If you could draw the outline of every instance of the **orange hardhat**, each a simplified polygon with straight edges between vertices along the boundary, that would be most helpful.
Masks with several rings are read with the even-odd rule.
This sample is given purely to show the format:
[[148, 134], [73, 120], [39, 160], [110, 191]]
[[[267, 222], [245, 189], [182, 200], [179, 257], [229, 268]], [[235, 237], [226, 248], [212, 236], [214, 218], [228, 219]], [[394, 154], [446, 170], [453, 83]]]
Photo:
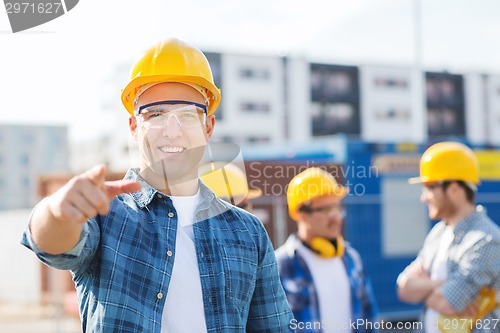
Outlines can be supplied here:
[[134, 64], [131, 71], [129, 83], [122, 91], [121, 98], [123, 104], [130, 114], [134, 116], [134, 105], [136, 101], [138, 89], [142, 86], [153, 83], [170, 82], [186, 83], [192, 85], [197, 85], [206, 90], [206, 94], [208, 98], [208, 115], [212, 115], [218, 107], [221, 98], [220, 91], [215, 85], [211, 69], [208, 61], [205, 56], [200, 50], [189, 45], [179, 40], [173, 38], [164, 40], [146, 50]]
[[440, 142], [431, 146], [425, 151], [420, 160], [420, 177], [411, 178], [407, 181], [411, 184], [433, 182], [459, 180], [476, 185], [479, 184], [479, 166], [477, 158], [471, 149], [465, 145], [457, 142]]
[[205, 165], [200, 168], [200, 177], [204, 184], [212, 190], [216, 196], [226, 201], [237, 205], [246, 199], [250, 200], [260, 197], [263, 192], [259, 189], [248, 189], [247, 178], [244, 172], [239, 167], [232, 163], [220, 162], [213, 162]]
[[334, 177], [329, 173], [324, 170], [317, 167], [311, 167], [300, 173], [293, 178], [288, 185], [287, 194], [288, 208], [290, 217], [294, 220], [297, 220], [297, 211], [303, 204], [317, 197], [330, 195], [342, 198], [346, 196], [349, 192], [349, 188], [339, 185]]

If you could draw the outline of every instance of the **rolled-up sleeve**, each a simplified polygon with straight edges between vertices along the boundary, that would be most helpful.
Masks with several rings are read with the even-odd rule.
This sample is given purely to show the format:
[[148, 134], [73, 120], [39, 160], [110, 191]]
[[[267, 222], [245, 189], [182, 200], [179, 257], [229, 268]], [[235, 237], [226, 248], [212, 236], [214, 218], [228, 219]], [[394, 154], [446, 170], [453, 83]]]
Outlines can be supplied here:
[[40, 249], [33, 239], [30, 228], [30, 222], [22, 235], [21, 244], [34, 252], [40, 260], [49, 266], [63, 270], [78, 270], [82, 269], [84, 265], [90, 261], [89, 259], [95, 252], [95, 248], [97, 247], [99, 232], [92, 232], [92, 230], [98, 228], [95, 218], [92, 218], [86, 223], [82, 225], [82, 231], [78, 243], [70, 250], [64, 253], [55, 255], [47, 253]]
[[500, 243], [494, 240], [490, 237], [484, 237], [472, 246], [462, 255], [458, 264], [458, 268], [449, 275], [447, 280], [441, 288], [443, 295], [448, 302], [457, 312], [461, 312], [472, 300], [476, 298], [479, 292], [482, 287], [491, 285], [498, 277], [500, 270], [500, 262], [498, 259], [500, 256]]
[[[28, 226], [22, 236], [21, 244], [25, 246], [34, 252], [37, 256], [40, 255], [56, 257], [60, 255], [51, 255], [46, 253], [37, 246], [32, 237], [31, 233], [30, 226]], [[85, 242], [89, 233], [87, 224], [82, 225], [82, 231], [78, 243], [70, 250], [61, 255], [63, 255], [75, 257], [79, 256], [85, 244]]]

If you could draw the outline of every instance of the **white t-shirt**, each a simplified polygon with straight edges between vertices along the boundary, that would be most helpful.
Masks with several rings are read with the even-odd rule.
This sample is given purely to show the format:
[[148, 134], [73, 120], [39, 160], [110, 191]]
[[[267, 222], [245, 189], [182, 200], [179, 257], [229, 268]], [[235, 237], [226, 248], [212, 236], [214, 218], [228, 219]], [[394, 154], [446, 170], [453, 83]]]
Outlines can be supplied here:
[[[447, 277], [447, 261], [448, 257], [447, 253], [448, 249], [452, 242], [454, 236], [452, 227], [446, 226], [441, 239], [437, 253], [432, 263], [431, 270], [431, 280], [445, 280]], [[440, 314], [436, 311], [428, 308], [425, 313], [425, 332], [428, 333], [442, 333], [437, 327], [437, 320]]]
[[207, 331], [204, 311], [203, 300], [200, 277], [194, 241], [193, 227], [194, 219], [194, 213], [200, 199], [199, 190], [196, 195], [179, 197], [173, 196], [171, 198], [178, 215], [178, 225], [176, 237], [175, 255], [175, 259], [170, 283], [166, 297], [165, 305], [162, 316], [162, 320], [161, 333], [189, 333], [198, 332], [202, 333]]
[[351, 309], [351, 298], [350, 285], [344, 264], [340, 257], [328, 258], [323, 258], [302, 244], [298, 248], [298, 252], [304, 259], [312, 275], [319, 303], [320, 316], [324, 333], [350, 333]]

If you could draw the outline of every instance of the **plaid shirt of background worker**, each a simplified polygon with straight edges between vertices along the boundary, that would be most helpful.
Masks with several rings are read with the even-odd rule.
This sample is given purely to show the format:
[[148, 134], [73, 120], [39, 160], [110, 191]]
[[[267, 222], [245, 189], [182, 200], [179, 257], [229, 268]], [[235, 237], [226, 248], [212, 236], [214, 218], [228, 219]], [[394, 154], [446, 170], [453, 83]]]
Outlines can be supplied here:
[[[326, 319], [321, 317], [317, 295], [312, 276], [304, 260], [300, 255], [297, 250], [300, 245], [300, 241], [295, 235], [291, 235], [281, 249], [276, 253], [278, 261], [280, 276], [283, 285], [287, 293], [287, 297], [296, 321], [302, 323], [320, 323]], [[351, 323], [355, 323], [363, 321], [365, 323], [374, 324], [376, 320], [378, 312], [370, 282], [365, 278], [365, 274], [359, 254], [346, 241], [345, 246], [345, 252], [342, 257], [342, 261], [345, 267], [351, 289], [351, 303], [352, 307], [351, 312], [352, 316]], [[353, 328], [353, 333], [375, 333], [377, 330], [364, 327], [361, 325], [348, 325]], [[322, 332], [321, 328], [316, 328], [308, 330], [297, 330], [297, 332], [318, 333]]]

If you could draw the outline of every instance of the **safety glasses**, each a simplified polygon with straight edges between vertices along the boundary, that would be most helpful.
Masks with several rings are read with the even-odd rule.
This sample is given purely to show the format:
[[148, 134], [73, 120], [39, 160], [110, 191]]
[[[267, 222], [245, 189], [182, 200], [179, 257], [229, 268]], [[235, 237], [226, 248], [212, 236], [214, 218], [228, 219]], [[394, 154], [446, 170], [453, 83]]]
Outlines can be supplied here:
[[307, 205], [304, 205], [299, 208], [300, 212], [301, 211], [309, 214], [318, 213], [325, 216], [335, 216], [343, 218], [346, 216], [346, 210], [343, 206], [333, 205], [314, 207], [314, 208]]
[[207, 111], [207, 106], [205, 105], [189, 101], [175, 100], [169, 100], [167, 101], [160, 101], [143, 105], [136, 110], [136, 116], [139, 123], [147, 130], [161, 129], [170, 124], [170, 118], [174, 117], [179, 126], [188, 128], [197, 127], [201, 125], [206, 125]]

